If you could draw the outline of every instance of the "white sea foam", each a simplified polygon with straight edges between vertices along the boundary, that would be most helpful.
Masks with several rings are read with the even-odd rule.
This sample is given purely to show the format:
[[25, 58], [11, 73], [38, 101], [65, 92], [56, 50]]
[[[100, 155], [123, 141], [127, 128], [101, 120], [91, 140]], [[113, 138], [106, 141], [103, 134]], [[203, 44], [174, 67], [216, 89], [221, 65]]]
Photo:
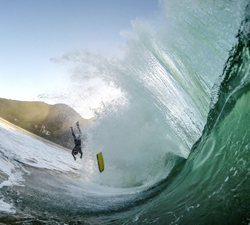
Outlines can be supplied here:
[[17, 161], [34, 167], [41, 168], [51, 169], [52, 170], [69, 171], [73, 172], [72, 167], [77, 168], [81, 168], [81, 163], [72, 161], [72, 157], [70, 157], [70, 152], [64, 151], [55, 145], [51, 145], [47, 144], [42, 141], [16, 129], [7, 124], [0, 122], [0, 152], [5, 156], [5, 163], [2, 158], [3, 163], [10, 165], [2, 167], [0, 168], [5, 173], [10, 174], [10, 171], [14, 169], [13, 167], [13, 163], [8, 163], [11, 161]]
[[11, 213], [15, 213], [16, 212], [12, 205], [9, 204], [3, 201], [3, 199], [0, 199], [0, 212]]
[[0, 121], [0, 172], [2, 180], [0, 180], [0, 189], [6, 186], [24, 186], [25, 181], [22, 175], [31, 173], [22, 165], [26, 165], [38, 168], [45, 169], [54, 170], [64, 172], [78, 173], [81, 168], [84, 167], [80, 160], [76, 161], [73, 160], [70, 150], [68, 151], [61, 149], [55, 145], [44, 142], [43, 141], [24, 132], [21, 132], [16, 128], [12, 126], [7, 123]]

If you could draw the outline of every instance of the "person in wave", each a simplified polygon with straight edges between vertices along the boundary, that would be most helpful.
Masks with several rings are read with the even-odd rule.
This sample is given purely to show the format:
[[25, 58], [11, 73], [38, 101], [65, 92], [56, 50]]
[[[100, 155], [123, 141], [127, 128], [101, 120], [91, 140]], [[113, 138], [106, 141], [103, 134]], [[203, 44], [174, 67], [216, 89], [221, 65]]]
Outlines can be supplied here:
[[77, 137], [74, 132], [73, 127], [71, 127], [71, 131], [74, 139], [75, 145], [75, 146], [72, 151], [72, 154], [74, 158], [75, 161], [76, 159], [75, 154], [76, 156], [79, 152], [80, 154], [80, 158], [82, 158], [81, 142], [82, 137], [82, 133], [79, 126], [79, 122], [77, 121], [76, 125], [79, 131], [79, 135]]

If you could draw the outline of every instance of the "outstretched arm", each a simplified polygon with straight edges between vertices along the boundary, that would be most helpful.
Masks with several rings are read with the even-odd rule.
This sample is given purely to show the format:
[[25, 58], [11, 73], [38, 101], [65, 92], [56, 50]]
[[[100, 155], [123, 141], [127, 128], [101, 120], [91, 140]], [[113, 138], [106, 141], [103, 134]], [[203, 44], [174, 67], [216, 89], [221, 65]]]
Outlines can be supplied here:
[[76, 137], [72, 127], [71, 126], [71, 131], [74, 138], [75, 140], [76, 138]]

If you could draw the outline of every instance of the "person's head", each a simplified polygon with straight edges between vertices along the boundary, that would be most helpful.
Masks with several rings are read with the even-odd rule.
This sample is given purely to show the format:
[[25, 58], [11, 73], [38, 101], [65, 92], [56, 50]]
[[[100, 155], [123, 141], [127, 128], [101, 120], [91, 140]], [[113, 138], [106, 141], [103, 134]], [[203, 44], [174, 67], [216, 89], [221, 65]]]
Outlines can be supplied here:
[[77, 135], [79, 136], [75, 137], [79, 140], [81, 139], [81, 135]]
[[76, 155], [78, 154], [78, 151], [73, 151], [73, 154]]

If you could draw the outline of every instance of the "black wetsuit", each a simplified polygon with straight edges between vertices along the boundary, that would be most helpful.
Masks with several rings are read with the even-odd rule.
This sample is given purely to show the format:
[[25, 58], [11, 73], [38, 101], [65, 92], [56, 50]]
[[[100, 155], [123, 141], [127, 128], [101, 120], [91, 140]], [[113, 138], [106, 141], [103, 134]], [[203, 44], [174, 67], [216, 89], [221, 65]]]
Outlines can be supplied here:
[[77, 126], [80, 134], [77, 138], [73, 130], [73, 128], [71, 128], [72, 134], [74, 139], [75, 145], [75, 146], [72, 151], [72, 154], [74, 158], [75, 161], [76, 159], [75, 154], [76, 156], [79, 152], [81, 156], [79, 157], [82, 158], [81, 142], [82, 133], [79, 127], [80, 126]]

